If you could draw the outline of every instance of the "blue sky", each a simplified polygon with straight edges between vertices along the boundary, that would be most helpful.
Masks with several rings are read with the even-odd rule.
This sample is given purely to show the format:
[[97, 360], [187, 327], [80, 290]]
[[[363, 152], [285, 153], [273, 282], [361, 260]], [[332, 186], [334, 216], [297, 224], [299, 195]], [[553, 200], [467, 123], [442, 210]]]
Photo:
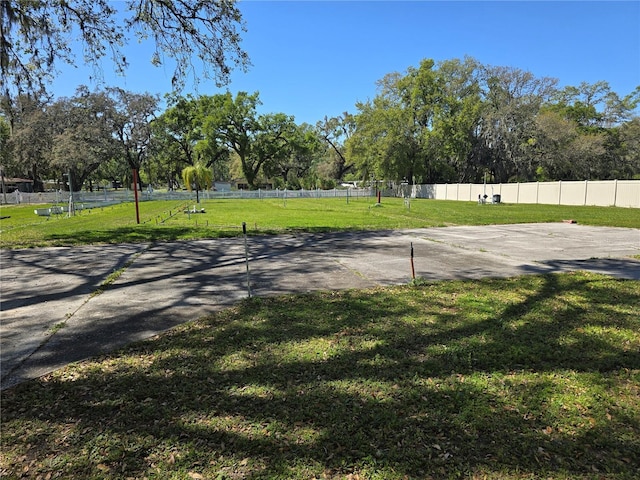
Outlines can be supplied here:
[[[346, 111], [356, 113], [355, 103], [376, 96], [376, 81], [391, 71], [403, 72], [410, 66], [417, 66], [422, 58], [431, 58], [437, 61], [471, 56], [486, 65], [511, 66], [530, 71], [536, 75], [558, 78], [560, 86], [605, 80], [619, 95], [626, 95], [640, 84], [640, 1], [575, 1], [563, 2], [541, 1], [447, 1], [273, 1], [244, 0], [239, 3], [248, 31], [243, 34], [242, 46], [250, 56], [252, 64], [248, 72], [235, 71], [227, 88], [217, 88], [213, 84], [199, 83], [197, 94], [214, 94], [229, 91], [260, 91], [261, 112], [281, 112], [295, 116], [296, 121], [314, 124], [325, 116], [334, 116]], [[150, 65], [151, 46], [134, 44], [125, 51], [132, 64], [125, 79], [111, 75], [112, 65], [104, 64], [104, 82], [134, 91], [163, 94], [171, 90], [171, 66], [155, 67]], [[96, 86], [89, 81], [92, 70], [80, 66], [76, 69], [64, 68], [51, 89], [55, 96], [70, 96], [80, 84]], [[194, 91], [192, 79], [183, 93]]]

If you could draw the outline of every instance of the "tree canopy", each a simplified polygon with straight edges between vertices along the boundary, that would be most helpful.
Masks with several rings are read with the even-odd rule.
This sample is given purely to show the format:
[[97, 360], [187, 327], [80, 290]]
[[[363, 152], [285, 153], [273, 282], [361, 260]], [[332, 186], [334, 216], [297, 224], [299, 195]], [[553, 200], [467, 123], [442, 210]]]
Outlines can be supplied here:
[[640, 100], [640, 87], [623, 96], [613, 91], [607, 82], [558, 88], [556, 80], [511, 67], [484, 66], [471, 57], [436, 62], [428, 58], [402, 72], [392, 72], [379, 79], [376, 97], [356, 104], [356, 112], [323, 119], [314, 125], [297, 124], [294, 117], [284, 112], [260, 112], [261, 103], [258, 91], [184, 96], [174, 92], [166, 96], [166, 105], [161, 112], [159, 97], [112, 88], [92, 91], [81, 86], [73, 97], [54, 100], [41, 92], [5, 97], [0, 106], [0, 136], [3, 173], [34, 180], [34, 188], [41, 189], [46, 179], [64, 183], [64, 175], [71, 173], [75, 188], [82, 188], [82, 182], [130, 183], [132, 168], [139, 171], [142, 182], [191, 188], [182, 170], [197, 165], [208, 170], [215, 182], [235, 179], [253, 189], [268, 185], [284, 188], [331, 187], [342, 181], [371, 180], [417, 183], [498, 182], [640, 178], [640, 121], [636, 109]]
[[124, 73], [129, 63], [122, 49], [132, 38], [153, 40], [155, 48], [150, 61], [156, 65], [164, 64], [166, 56], [175, 63], [171, 86], [179, 90], [196, 67], [195, 62], [199, 60], [202, 78], [213, 79], [219, 86], [228, 83], [230, 71], [235, 67], [245, 68], [249, 65], [248, 55], [240, 47], [240, 32], [245, 29], [241, 15], [234, 0], [201, 1], [131, 0], [122, 3], [105, 0], [1, 0], [0, 5], [0, 92], [8, 95], [13, 87], [18, 94], [45, 88], [46, 83], [54, 74], [58, 62], [75, 64], [74, 46], [76, 37], [83, 52], [82, 61], [95, 67], [98, 74], [106, 56], [111, 60], [117, 73]]
[[620, 98], [605, 81], [557, 90], [557, 79], [535, 77], [532, 73], [512, 67], [485, 66], [470, 58], [438, 62], [426, 59], [417, 67], [409, 67], [405, 73], [390, 73], [378, 82], [378, 94], [371, 100], [356, 104], [355, 129], [346, 144], [347, 160], [354, 164], [364, 179], [371, 175], [389, 180], [425, 183], [482, 181], [488, 173], [491, 182], [544, 180], [570, 180], [627, 178], [640, 174], [634, 155], [627, 155], [628, 129], [623, 128], [634, 116], [639, 98], [638, 90]]
[[182, 176], [185, 187], [190, 191], [196, 189], [197, 201], [199, 204], [199, 191], [211, 188], [213, 181], [213, 174], [211, 170], [201, 163], [195, 165], [186, 167], [182, 171]]

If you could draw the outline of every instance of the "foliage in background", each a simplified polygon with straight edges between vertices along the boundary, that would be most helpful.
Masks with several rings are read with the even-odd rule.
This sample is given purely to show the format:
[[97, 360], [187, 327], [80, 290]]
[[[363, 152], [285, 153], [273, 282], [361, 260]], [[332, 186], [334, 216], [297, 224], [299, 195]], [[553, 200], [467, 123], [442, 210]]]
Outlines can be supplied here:
[[640, 173], [640, 152], [637, 147], [638, 129], [634, 115], [640, 99], [640, 87], [623, 97], [613, 92], [607, 82], [588, 83], [557, 89], [557, 79], [536, 77], [529, 72], [515, 68], [486, 66], [469, 57], [438, 62], [423, 60], [417, 68], [409, 67], [405, 73], [390, 73], [378, 82], [378, 94], [373, 99], [356, 104], [358, 112], [354, 117], [356, 128], [346, 143], [347, 160], [355, 165], [364, 178], [370, 176], [398, 181], [405, 179], [410, 183], [435, 183], [482, 182], [487, 176], [489, 181], [499, 183], [542, 180], [569, 180], [626, 179]]
[[[131, 170], [141, 171], [146, 182], [179, 189], [181, 169], [199, 162], [210, 168], [215, 181], [235, 180], [243, 188], [313, 188], [349, 180], [419, 183], [500, 183], [525, 181], [629, 179], [640, 175], [640, 122], [635, 114], [640, 98], [640, 88], [623, 97], [614, 92], [605, 81], [558, 89], [556, 79], [540, 78], [518, 68], [485, 66], [469, 57], [438, 62], [428, 59], [402, 73], [389, 73], [378, 82], [379, 92], [373, 99], [356, 104], [357, 114], [346, 113], [319, 121], [316, 125], [299, 124], [284, 112], [258, 113], [259, 92], [194, 96], [167, 95], [167, 108], [158, 114], [158, 97], [111, 88], [90, 93], [82, 86], [75, 97], [54, 102], [42, 95], [8, 97], [2, 104], [2, 114], [11, 120], [5, 168], [9, 175], [34, 179], [34, 189], [42, 190], [45, 179], [64, 183], [62, 176], [72, 169], [76, 189], [107, 181], [131, 184]], [[111, 154], [106, 144], [115, 138], [119, 151]], [[89, 131], [99, 140], [95, 145], [86, 145]], [[86, 149], [88, 156], [77, 155]]]

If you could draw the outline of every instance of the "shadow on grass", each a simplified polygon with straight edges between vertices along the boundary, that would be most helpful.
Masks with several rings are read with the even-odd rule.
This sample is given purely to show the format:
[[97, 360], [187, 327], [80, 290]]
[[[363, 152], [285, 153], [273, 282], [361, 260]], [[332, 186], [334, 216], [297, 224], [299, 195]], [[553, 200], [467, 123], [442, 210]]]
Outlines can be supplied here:
[[[160, 226], [144, 225], [121, 227], [103, 231], [100, 230], [50, 234], [46, 235], [44, 241], [48, 245], [58, 246], [71, 245], [96, 244], [104, 243], [111, 244], [149, 242], [162, 242], [171, 241], [237, 237], [242, 235], [242, 225], [225, 227], [215, 226], [209, 227], [201, 225], [192, 227], [164, 225]], [[261, 229], [255, 230], [248, 226], [247, 232], [249, 236], [261, 235], [304, 234], [304, 233], [317, 234], [361, 231], [363, 228], [351, 227], [291, 227], [276, 229]]]
[[11, 452], [31, 468], [33, 476], [54, 470], [64, 476], [105, 477], [161, 477], [201, 478], [297, 478], [361, 476], [365, 478], [436, 478], [472, 475], [495, 477], [632, 478], [640, 471], [639, 334], [640, 285], [589, 274], [568, 274], [473, 282], [450, 282], [425, 286], [315, 294], [254, 300], [89, 363], [79, 365], [3, 393], [3, 473], [23, 472], [21, 464], [10, 470]]
[[237, 229], [220, 230], [216, 229], [208, 229], [207, 233], [203, 236], [203, 227], [165, 226], [138, 225], [134, 226], [113, 228], [108, 230], [89, 230], [72, 232], [68, 234], [64, 233], [49, 234], [44, 237], [44, 241], [50, 245], [67, 245], [107, 243], [111, 244], [124, 243], [155, 242], [181, 240], [201, 238], [221, 238], [239, 235]]

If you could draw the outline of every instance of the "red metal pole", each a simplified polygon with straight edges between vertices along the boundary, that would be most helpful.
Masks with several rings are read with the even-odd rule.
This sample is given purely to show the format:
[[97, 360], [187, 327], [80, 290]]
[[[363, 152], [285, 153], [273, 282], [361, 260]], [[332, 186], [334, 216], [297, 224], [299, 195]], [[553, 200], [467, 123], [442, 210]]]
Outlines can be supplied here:
[[138, 201], [138, 174], [137, 169], [133, 169], [133, 180], [134, 196], [135, 200], [136, 218], [137, 224], [140, 224], [139, 208]]

